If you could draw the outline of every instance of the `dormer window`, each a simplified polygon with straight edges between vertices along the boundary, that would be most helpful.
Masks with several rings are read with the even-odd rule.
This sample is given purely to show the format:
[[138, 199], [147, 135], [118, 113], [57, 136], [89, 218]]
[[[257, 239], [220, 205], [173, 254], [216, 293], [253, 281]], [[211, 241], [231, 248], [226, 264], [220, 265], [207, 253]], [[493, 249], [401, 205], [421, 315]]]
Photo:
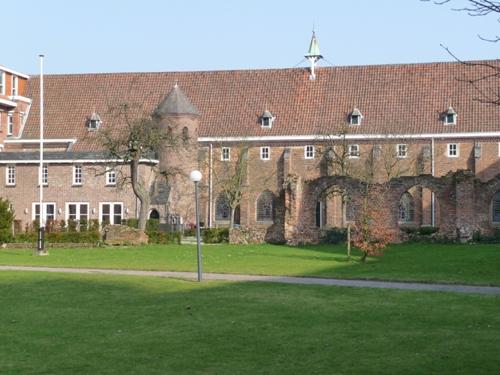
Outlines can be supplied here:
[[16, 75], [12, 75], [11, 96], [17, 96], [18, 94], [18, 77]]
[[270, 111], [267, 110], [262, 114], [261, 119], [261, 126], [264, 128], [271, 128], [275, 118]]
[[94, 111], [88, 120], [88, 125], [87, 123], [88, 129], [89, 131], [93, 131], [98, 130], [102, 122], [100, 116], [95, 112]]
[[349, 116], [349, 121], [350, 125], [360, 125], [362, 120], [363, 116], [358, 108], [354, 108], [354, 109]]
[[457, 119], [457, 114], [453, 108], [453, 107], [450, 106], [446, 112], [443, 115], [444, 124], [447, 125], [456, 125]]

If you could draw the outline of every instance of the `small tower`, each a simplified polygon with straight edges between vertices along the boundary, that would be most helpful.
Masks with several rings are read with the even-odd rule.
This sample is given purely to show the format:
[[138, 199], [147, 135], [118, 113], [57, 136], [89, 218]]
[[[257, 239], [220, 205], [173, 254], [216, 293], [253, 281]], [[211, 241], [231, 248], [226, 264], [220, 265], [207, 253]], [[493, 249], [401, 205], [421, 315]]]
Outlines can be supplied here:
[[[200, 113], [176, 83], [173, 88], [161, 102], [153, 113], [159, 120], [160, 129], [167, 135], [167, 144], [159, 152], [159, 170], [166, 177], [164, 191], [168, 191], [168, 198], [169, 203], [166, 212], [160, 207], [155, 207], [162, 215], [167, 215], [167, 224], [170, 217], [175, 217], [183, 221], [189, 221], [194, 222], [194, 207], [192, 207], [192, 183], [188, 178], [191, 171], [199, 169], [198, 160], [198, 130]], [[172, 223], [169, 224], [177, 224], [180, 222]]]
[[319, 46], [316, 38], [314, 30], [313, 31], [312, 36], [310, 44], [309, 49], [305, 57], [309, 61], [311, 65], [310, 72], [310, 80], [316, 80], [315, 69], [316, 64], [320, 59], [324, 58], [323, 57], [320, 52]]

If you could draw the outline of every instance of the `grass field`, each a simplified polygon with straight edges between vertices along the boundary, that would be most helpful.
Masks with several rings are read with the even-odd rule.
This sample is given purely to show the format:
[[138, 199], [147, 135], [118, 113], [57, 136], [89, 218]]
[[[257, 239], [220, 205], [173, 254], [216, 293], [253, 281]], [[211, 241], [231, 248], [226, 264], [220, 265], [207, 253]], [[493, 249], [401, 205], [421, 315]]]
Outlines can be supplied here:
[[258, 374], [494, 374], [500, 373], [500, 305], [498, 297], [474, 295], [351, 288], [250, 283], [191, 282], [153, 278], [89, 275], [52, 274], [2, 271], [0, 275], [0, 373], [7, 374]]
[[[366, 264], [359, 263], [359, 253], [354, 252], [353, 260], [347, 261], [344, 245], [323, 245], [298, 248], [268, 245], [243, 246], [227, 245], [211, 245], [203, 246], [204, 272], [210, 272], [305, 276], [434, 282], [500, 285], [500, 245], [452, 245], [430, 244], [402, 244], [390, 246], [383, 257], [369, 258]], [[191, 245], [157, 245], [144, 247], [79, 249], [51, 249], [48, 257], [34, 257], [31, 250], [21, 250], [7, 249], [0, 251], [0, 265], [38, 265], [55, 266], [184, 271], [196, 271], [196, 247]]]

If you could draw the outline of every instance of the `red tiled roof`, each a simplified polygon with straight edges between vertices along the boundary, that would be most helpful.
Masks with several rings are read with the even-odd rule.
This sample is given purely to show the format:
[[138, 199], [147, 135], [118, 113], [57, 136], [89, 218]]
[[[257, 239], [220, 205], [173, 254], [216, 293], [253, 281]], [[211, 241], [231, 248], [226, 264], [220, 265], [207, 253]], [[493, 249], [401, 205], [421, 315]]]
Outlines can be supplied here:
[[[87, 132], [86, 119], [95, 111], [100, 114], [104, 126], [112, 124], [107, 113], [111, 106], [126, 102], [130, 104], [143, 103], [144, 112], [152, 112], [176, 83], [201, 113], [199, 135], [203, 137], [336, 134], [347, 123], [349, 114], [356, 106], [364, 116], [361, 126], [352, 126], [350, 132], [354, 134], [409, 134], [500, 131], [500, 106], [479, 103], [480, 92], [464, 81], [479, 77], [490, 72], [480, 67], [472, 67], [457, 63], [418, 64], [317, 68], [317, 80], [310, 82], [308, 70], [303, 68], [289, 69], [195, 72], [82, 74], [74, 75], [45, 75], [45, 138], [78, 138], [73, 151], [89, 151], [99, 149], [95, 133]], [[39, 77], [32, 77], [29, 82], [26, 95], [34, 100], [22, 138], [38, 138], [39, 108]], [[458, 114], [457, 126], [444, 126], [441, 116], [451, 104]], [[258, 118], [267, 108], [276, 118], [271, 129], [262, 129]], [[482, 90], [498, 92], [500, 80], [494, 79], [479, 81]], [[498, 59], [490, 64], [500, 64]]]

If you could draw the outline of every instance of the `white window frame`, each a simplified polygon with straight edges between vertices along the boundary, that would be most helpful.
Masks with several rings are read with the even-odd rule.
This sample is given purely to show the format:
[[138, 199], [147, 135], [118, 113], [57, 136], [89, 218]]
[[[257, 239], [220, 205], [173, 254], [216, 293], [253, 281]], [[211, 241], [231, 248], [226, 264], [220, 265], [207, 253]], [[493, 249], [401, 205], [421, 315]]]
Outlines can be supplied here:
[[7, 127], [7, 134], [8, 136], [13, 135], [13, 131], [14, 125], [13, 121], [14, 119], [13, 112], [8, 112]]
[[103, 206], [106, 205], [110, 205], [110, 224], [113, 225], [115, 224], [114, 219], [114, 209], [115, 205], [120, 205], [121, 207], [121, 222], [123, 222], [124, 218], [124, 207], [123, 202], [99, 202], [99, 224], [102, 225], [103, 219], [102, 221], [103, 211]]
[[19, 80], [17, 76], [13, 74], [11, 80], [12, 80], [11, 93], [12, 96], [17, 96], [19, 95], [18, 86], [18, 82]]
[[107, 169], [106, 167], [105, 179], [106, 177], [106, 186], [116, 186], [117, 182], [116, 175], [116, 170], [112, 169], [108, 167]]
[[[360, 148], [359, 144], [349, 144], [348, 147], [348, 157], [350, 158], [354, 158], [356, 159], [360, 157]], [[355, 148], [357, 149], [355, 153], [352, 152], [353, 148]]]
[[[451, 158], [455, 158], [459, 157], [459, 144], [457, 143], [448, 143], [447, 146], [447, 157]], [[451, 153], [451, 146], [455, 146], [455, 153], [453, 156]]]
[[[457, 123], [457, 114], [445, 114], [444, 117], [444, 125], [456, 125]], [[453, 119], [453, 121], [451, 122], [449, 122], [447, 117], [451, 115]]]
[[[47, 220], [47, 215], [46, 217], [47, 207], [49, 205], [53, 205], [54, 207], [54, 220], [56, 220], [57, 214], [57, 207], [55, 202], [43, 202], [43, 206], [42, 204], [43, 209], [41, 213], [45, 215], [46, 222]], [[32, 221], [35, 221], [36, 219], [36, 206], [39, 205], [40, 202], [32, 202]]]
[[[73, 166], [73, 172], [72, 177], [73, 175], [72, 184], [74, 186], [81, 186], [83, 183], [83, 170], [82, 165], [78, 164]], [[79, 171], [79, 179], [77, 179], [78, 175], [77, 172], [78, 169]]]
[[307, 159], [314, 159], [315, 157], [315, 146], [313, 145], [306, 145], [304, 148], [304, 158]]
[[15, 186], [16, 184], [16, 169], [15, 165], [7, 165], [6, 170], [5, 179], [6, 177], [6, 186]]
[[6, 80], [5, 82], [6, 77], [6, 73], [4, 71], [0, 71], [0, 95], [5, 95], [6, 85]]
[[271, 156], [271, 148], [268, 146], [264, 146], [260, 147], [260, 159], [263, 160], [270, 160]]
[[[361, 125], [362, 120], [362, 116], [360, 115], [350, 115], [349, 118], [349, 124], [354, 126], [358, 126]], [[355, 124], [353, 120], [355, 117], [357, 120], [357, 122]]]
[[230, 161], [230, 147], [222, 147], [221, 150], [221, 161]]
[[[274, 121], [274, 117], [262, 117], [261, 120], [261, 127], [264, 128], [268, 128], [266, 129], [272, 128], [272, 126]], [[268, 120], [268, 124], [266, 126], [265, 121]]]
[[397, 158], [407, 158], [408, 156], [408, 144], [397, 144], [396, 147], [396, 152]]
[[76, 205], [76, 214], [75, 214], [78, 219], [76, 220], [79, 224], [81, 213], [80, 215], [81, 207], [81, 206], [86, 205], [87, 207], [87, 223], [89, 223], [90, 217], [90, 206], [89, 202], [66, 202], [65, 205], [65, 220], [67, 224], [70, 219], [69, 216], [70, 216], [69, 207], [71, 205]]
[[44, 186], [48, 186], [49, 173], [48, 170], [48, 165], [44, 164], [42, 167], [42, 174], [41, 179], [40, 179], [43, 185]]

